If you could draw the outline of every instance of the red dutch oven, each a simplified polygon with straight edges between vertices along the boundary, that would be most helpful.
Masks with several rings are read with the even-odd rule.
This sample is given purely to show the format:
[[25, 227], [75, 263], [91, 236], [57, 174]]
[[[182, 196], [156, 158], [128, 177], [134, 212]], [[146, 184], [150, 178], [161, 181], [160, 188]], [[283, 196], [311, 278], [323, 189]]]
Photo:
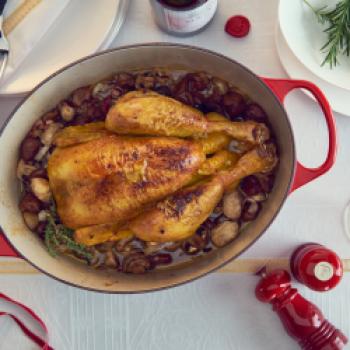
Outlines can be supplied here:
[[[335, 123], [330, 106], [325, 97], [318, 87], [308, 81], [261, 78], [239, 63], [220, 54], [196, 47], [163, 43], [156, 43], [123, 47], [96, 54], [76, 62], [59, 71], [44, 81], [29, 94], [10, 116], [1, 131], [0, 146], [2, 153], [2, 162], [0, 172], [0, 183], [1, 203], [0, 220], [3, 236], [0, 235], [0, 256], [21, 257], [46, 274], [63, 282], [82, 288], [109, 293], [128, 293], [149, 291], [173, 286], [193, 280], [224, 265], [235, 258], [255, 242], [266, 230], [278, 213], [289, 193], [317, 178], [329, 170], [335, 161], [336, 149], [336, 136]], [[16, 167], [20, 143], [34, 122], [42, 114], [54, 106], [74, 89], [99, 80], [115, 72], [137, 69], [147, 69], [153, 67], [182, 68], [194, 71], [203, 71], [228, 81], [235, 85], [263, 107], [267, 113], [276, 137], [280, 159], [274, 188], [257, 219], [245, 228], [238, 238], [227, 246], [195, 259], [189, 263], [173, 265], [166, 269], [156, 270], [144, 275], [128, 275], [113, 271], [98, 271], [64, 257], [54, 258], [50, 256], [41, 240], [24, 225], [18, 205], [20, 195], [18, 182], [16, 178]], [[306, 168], [296, 160], [294, 136], [283, 102], [288, 92], [299, 88], [306, 89], [313, 95], [321, 107], [327, 124], [329, 148], [326, 159], [322, 165], [317, 168]]]

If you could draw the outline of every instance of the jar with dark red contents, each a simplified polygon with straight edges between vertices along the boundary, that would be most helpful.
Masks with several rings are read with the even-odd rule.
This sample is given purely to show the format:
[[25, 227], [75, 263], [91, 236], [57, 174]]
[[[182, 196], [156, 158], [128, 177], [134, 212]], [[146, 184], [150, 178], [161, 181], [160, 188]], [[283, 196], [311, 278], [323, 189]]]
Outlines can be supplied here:
[[213, 18], [217, 8], [218, 0], [150, 0], [155, 20], [159, 27], [170, 34], [181, 36], [185, 36], [193, 34], [205, 28]]

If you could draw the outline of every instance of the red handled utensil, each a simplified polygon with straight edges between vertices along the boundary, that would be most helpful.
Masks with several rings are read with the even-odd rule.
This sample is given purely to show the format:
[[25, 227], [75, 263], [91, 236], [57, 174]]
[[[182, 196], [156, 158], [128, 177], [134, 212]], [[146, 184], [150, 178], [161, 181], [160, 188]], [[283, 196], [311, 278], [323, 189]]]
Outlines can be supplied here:
[[346, 336], [339, 330], [334, 327], [324, 316], [319, 308], [315, 305], [301, 296], [296, 289], [291, 287], [291, 279], [289, 273], [284, 270], [275, 270], [269, 273], [263, 268], [259, 273], [262, 278], [256, 287], [255, 294], [259, 301], [272, 304], [273, 309], [278, 315], [285, 329], [290, 336], [297, 340], [301, 348], [305, 350], [337, 350], [342, 349], [347, 344], [348, 340]]

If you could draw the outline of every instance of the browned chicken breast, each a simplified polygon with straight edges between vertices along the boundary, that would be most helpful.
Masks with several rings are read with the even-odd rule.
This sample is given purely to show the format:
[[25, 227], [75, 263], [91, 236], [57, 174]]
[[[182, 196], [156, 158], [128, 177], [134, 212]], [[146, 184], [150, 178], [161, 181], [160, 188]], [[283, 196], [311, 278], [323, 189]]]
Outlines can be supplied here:
[[184, 186], [194, 176], [205, 159], [201, 145], [192, 141], [170, 138], [131, 138], [112, 135], [103, 137], [85, 143], [63, 148], [56, 148], [49, 160], [48, 167], [49, 180], [57, 206], [58, 212], [63, 223], [70, 228], [75, 228], [91, 225], [123, 222], [141, 212], [149, 204], [160, 199]]

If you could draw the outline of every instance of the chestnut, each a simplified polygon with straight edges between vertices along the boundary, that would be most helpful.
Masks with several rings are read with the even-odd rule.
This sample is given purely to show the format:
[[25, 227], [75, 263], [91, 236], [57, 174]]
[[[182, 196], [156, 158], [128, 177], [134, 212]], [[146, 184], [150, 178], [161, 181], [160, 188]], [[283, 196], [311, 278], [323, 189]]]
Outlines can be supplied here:
[[41, 203], [39, 199], [30, 192], [27, 192], [22, 198], [19, 204], [19, 207], [22, 212], [28, 212], [36, 214], [40, 212], [41, 208]]
[[29, 161], [33, 160], [41, 146], [41, 143], [38, 137], [27, 136], [22, 142], [20, 149], [20, 157], [25, 161]]
[[265, 112], [262, 108], [261, 106], [256, 103], [250, 103], [247, 107], [244, 114], [246, 119], [248, 120], [252, 120], [258, 122], [262, 122], [266, 121], [267, 117], [266, 113]]
[[261, 186], [260, 182], [256, 176], [252, 175], [250, 176], [248, 176], [243, 179], [240, 184], [240, 188], [245, 195], [249, 196], [253, 196], [263, 192], [262, 186]]
[[230, 119], [235, 120], [239, 115], [243, 113], [246, 107], [246, 104], [243, 96], [240, 94], [234, 91], [229, 91], [224, 95], [223, 99], [223, 103], [225, 111], [230, 118]]

